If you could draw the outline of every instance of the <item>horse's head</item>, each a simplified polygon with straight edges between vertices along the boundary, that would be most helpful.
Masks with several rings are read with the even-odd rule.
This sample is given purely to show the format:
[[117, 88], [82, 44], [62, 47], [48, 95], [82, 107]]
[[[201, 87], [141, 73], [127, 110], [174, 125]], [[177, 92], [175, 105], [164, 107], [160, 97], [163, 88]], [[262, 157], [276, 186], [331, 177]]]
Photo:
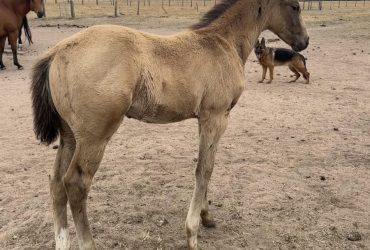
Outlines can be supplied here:
[[36, 13], [39, 18], [43, 17], [44, 15], [44, 3], [43, 5], [44, 0], [30, 0], [30, 9]]
[[305, 27], [305, 24], [301, 16], [301, 9], [298, 0], [273, 0], [269, 2], [273, 5], [271, 9], [271, 15], [268, 21], [267, 25], [267, 29], [273, 32], [277, 35], [284, 41], [292, 47], [295, 51], [299, 51], [303, 50], [308, 47], [309, 41], [309, 37]]

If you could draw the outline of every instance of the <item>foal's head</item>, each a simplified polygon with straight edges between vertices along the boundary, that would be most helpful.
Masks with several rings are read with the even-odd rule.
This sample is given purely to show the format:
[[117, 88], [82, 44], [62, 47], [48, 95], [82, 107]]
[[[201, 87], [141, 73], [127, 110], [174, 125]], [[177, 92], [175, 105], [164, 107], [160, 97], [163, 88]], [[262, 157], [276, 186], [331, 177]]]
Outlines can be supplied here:
[[30, 0], [30, 9], [36, 13], [39, 18], [43, 17], [44, 16], [44, 12], [43, 3], [44, 0]]
[[298, 0], [273, 0], [270, 1], [272, 5], [270, 18], [267, 24], [267, 28], [276, 34], [296, 51], [304, 50], [308, 46], [309, 42], [309, 37], [307, 32], [305, 26], [304, 22], [301, 16], [301, 9]]

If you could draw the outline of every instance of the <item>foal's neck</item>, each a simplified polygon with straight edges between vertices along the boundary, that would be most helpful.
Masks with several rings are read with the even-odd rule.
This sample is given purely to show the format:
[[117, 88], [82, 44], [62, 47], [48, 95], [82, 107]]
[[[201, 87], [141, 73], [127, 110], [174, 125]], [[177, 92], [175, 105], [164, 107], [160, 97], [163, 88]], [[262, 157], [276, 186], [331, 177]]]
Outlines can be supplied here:
[[249, 55], [252, 51], [260, 33], [264, 30], [267, 22], [267, 15], [263, 12], [267, 10], [265, 1], [257, 0], [238, 0], [235, 4], [225, 11], [225, 13], [206, 27], [195, 31], [212, 35], [213, 34], [217, 34], [221, 36], [234, 46], [238, 53], [243, 65], [244, 65]]

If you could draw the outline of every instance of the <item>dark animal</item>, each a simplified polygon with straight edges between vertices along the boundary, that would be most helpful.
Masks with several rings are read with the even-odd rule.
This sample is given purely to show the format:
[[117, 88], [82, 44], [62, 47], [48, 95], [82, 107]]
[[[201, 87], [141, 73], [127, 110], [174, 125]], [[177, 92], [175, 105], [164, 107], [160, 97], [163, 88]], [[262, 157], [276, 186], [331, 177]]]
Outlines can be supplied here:
[[23, 69], [23, 66], [19, 64], [17, 56], [17, 41], [22, 21], [28, 12], [33, 11], [37, 14], [38, 17], [42, 17], [44, 14], [43, 4], [43, 0], [0, 0], [0, 70], [5, 69], [5, 65], [4, 64], [2, 58], [4, 50], [6, 38], [8, 38], [12, 50], [13, 56], [13, 62], [19, 69]]

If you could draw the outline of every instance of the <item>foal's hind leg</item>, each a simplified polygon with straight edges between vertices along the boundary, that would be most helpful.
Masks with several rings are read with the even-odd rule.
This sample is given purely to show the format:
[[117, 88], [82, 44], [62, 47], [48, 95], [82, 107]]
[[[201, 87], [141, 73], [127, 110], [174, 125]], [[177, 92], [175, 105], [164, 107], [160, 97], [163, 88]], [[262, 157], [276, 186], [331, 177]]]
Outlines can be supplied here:
[[196, 170], [196, 180], [194, 192], [186, 220], [187, 243], [189, 250], [198, 250], [197, 238], [201, 211], [204, 203], [207, 188], [213, 169], [215, 155], [220, 137], [224, 132], [226, 128], [228, 119], [228, 115], [222, 113], [215, 115], [208, 115], [199, 119], [200, 133], [200, 141], [198, 163]]
[[1, 70], [5, 69], [5, 65], [3, 63], [3, 56], [5, 45], [6, 37], [2, 37], [1, 39], [0, 37], [0, 70]]
[[90, 229], [86, 211], [86, 203], [88, 194], [92, 181], [93, 177], [99, 166], [103, 156], [107, 140], [96, 139], [91, 137], [87, 139], [85, 138], [77, 141], [76, 149], [71, 163], [64, 178], [64, 183], [72, 213], [78, 239], [79, 248], [85, 250], [96, 249]]
[[70, 244], [69, 240], [69, 236], [67, 228], [67, 197], [63, 183], [63, 177], [65, 174], [73, 156], [75, 149], [75, 140], [71, 131], [67, 125], [63, 125], [60, 138], [60, 142], [56, 158], [52, 175], [50, 178], [50, 190], [52, 198], [53, 207], [54, 225], [56, 248], [58, 250], [62, 250], [69, 249]]

